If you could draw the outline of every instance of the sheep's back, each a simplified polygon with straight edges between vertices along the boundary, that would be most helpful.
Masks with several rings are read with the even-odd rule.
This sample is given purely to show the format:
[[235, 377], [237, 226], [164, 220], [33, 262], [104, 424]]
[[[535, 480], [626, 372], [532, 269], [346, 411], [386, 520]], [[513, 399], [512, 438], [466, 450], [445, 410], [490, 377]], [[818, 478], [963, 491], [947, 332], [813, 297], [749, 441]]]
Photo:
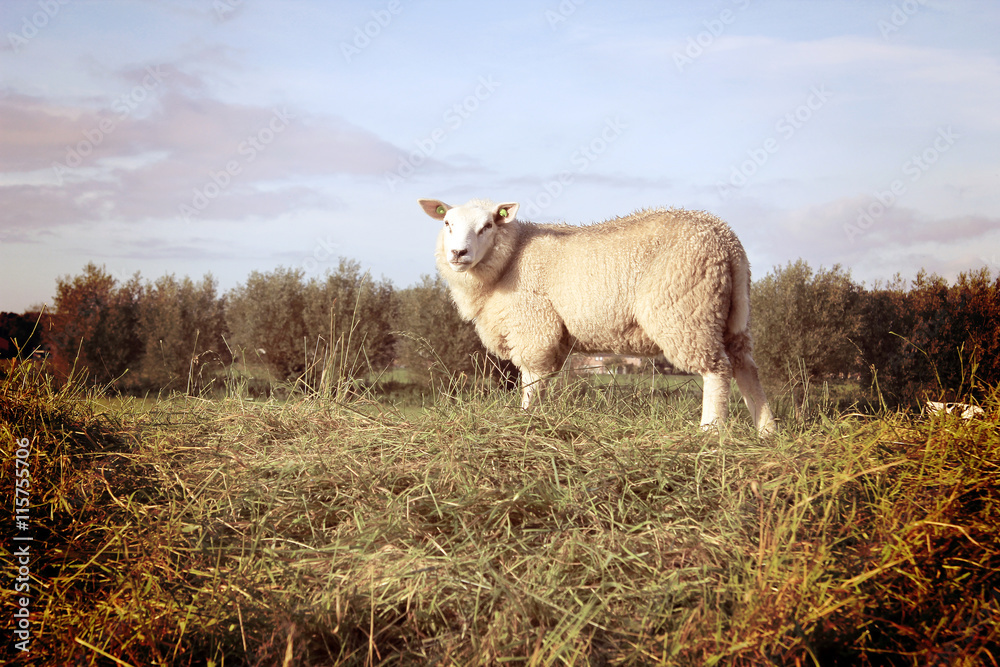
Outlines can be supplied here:
[[[638, 212], [628, 216], [593, 225], [575, 227], [567, 225], [525, 225], [520, 251], [521, 275], [536, 278], [537, 284], [521, 284], [519, 288], [544, 293], [576, 342], [578, 351], [599, 351], [657, 355], [658, 347], [636, 324], [635, 307], [639, 292], [669, 281], [675, 284], [698, 284], [709, 265], [730, 264], [734, 254], [742, 254], [742, 248], [727, 224], [711, 215], [698, 212], [659, 209]], [[651, 271], [661, 271], [664, 265], [671, 265], [671, 275], [650, 275]]]

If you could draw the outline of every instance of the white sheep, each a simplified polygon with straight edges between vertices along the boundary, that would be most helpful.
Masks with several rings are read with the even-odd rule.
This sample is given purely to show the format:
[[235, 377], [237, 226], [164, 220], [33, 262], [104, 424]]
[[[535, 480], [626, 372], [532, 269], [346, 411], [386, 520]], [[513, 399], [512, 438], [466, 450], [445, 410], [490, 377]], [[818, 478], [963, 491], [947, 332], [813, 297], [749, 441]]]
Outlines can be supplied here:
[[427, 214], [445, 224], [439, 233], [435, 255], [438, 267], [463, 318], [473, 321], [486, 348], [500, 357], [511, 360], [521, 371], [523, 408], [529, 408], [545, 377], [559, 371], [570, 352], [607, 353], [653, 356], [662, 353], [675, 367], [703, 375], [702, 425], [715, 429], [727, 419], [730, 378], [735, 378], [761, 436], [772, 434], [776, 428], [751, 353], [749, 286], [749, 264], [742, 245], [728, 225], [708, 213], [671, 209], [646, 210], [590, 226], [546, 225], [517, 221], [518, 204], [476, 199], [455, 208], [436, 200], [420, 199], [419, 203]]

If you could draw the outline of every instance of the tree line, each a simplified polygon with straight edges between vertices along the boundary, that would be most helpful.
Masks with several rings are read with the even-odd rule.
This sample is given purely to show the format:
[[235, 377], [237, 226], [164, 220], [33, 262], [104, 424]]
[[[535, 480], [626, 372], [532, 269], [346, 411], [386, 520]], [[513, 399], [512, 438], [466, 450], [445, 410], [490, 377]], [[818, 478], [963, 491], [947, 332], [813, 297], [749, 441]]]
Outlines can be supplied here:
[[944, 278], [921, 271], [908, 283], [898, 274], [889, 281], [867, 287], [852, 280], [850, 273], [839, 266], [815, 271], [802, 259], [775, 269], [752, 285], [751, 296], [755, 357], [770, 385], [793, 376], [822, 379], [841, 377], [856, 378], [863, 388], [876, 390], [891, 403], [910, 403], [926, 393], [981, 394], [1000, 384], [1000, 273], [994, 279], [987, 268], [961, 273], [951, 286]]
[[[354, 261], [342, 258], [336, 270], [307, 279], [302, 270], [285, 268], [250, 274], [245, 282], [222, 294], [210, 273], [197, 281], [168, 274], [150, 282], [137, 274], [124, 281], [115, 280], [104, 268], [89, 263], [81, 274], [58, 279], [51, 313], [0, 314], [0, 357], [26, 356], [39, 349], [57, 378], [85, 371], [89, 380], [129, 394], [172, 390], [197, 393], [231, 379], [267, 376], [265, 384], [292, 383], [314, 391], [346, 380], [371, 377], [396, 366], [405, 367], [418, 383], [487, 375], [510, 383], [512, 368], [487, 356], [471, 324], [460, 320], [441, 278], [426, 276], [409, 288], [397, 289], [386, 279], [375, 280]], [[922, 271], [909, 283], [900, 277], [868, 287], [858, 283], [841, 266], [816, 270], [802, 260], [775, 269], [751, 285], [755, 356], [765, 381], [774, 391], [793, 379], [852, 379], [894, 403], [912, 402], [927, 390], [979, 391], [1000, 384], [1000, 274], [994, 279], [988, 269], [962, 273], [954, 283]]]

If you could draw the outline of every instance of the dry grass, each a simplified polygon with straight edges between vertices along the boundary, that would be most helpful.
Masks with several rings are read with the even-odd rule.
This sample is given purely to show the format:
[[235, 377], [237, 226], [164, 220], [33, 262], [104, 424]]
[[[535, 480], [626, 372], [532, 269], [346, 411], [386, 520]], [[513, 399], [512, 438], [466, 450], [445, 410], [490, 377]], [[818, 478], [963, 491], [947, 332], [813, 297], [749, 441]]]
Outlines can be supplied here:
[[[697, 431], [697, 393], [568, 389], [538, 412], [524, 414], [503, 393], [441, 400], [428, 410], [402, 412], [374, 401], [301, 398], [285, 401], [170, 399], [150, 409], [127, 401], [109, 409], [77, 386], [56, 390], [23, 366], [0, 380], [0, 431], [5, 442], [32, 437], [33, 639], [25, 664], [333, 665], [338, 664], [990, 665], [1000, 661], [1000, 434], [1000, 403], [995, 392], [983, 420], [889, 414], [876, 419], [823, 415], [808, 424], [788, 424], [775, 442], [759, 442], [746, 419], [720, 438]], [[0, 488], [12, 496], [14, 464], [6, 446]], [[9, 585], [2, 598], [8, 619], [15, 603]], [[2, 568], [15, 573], [13, 559], [5, 554]]]

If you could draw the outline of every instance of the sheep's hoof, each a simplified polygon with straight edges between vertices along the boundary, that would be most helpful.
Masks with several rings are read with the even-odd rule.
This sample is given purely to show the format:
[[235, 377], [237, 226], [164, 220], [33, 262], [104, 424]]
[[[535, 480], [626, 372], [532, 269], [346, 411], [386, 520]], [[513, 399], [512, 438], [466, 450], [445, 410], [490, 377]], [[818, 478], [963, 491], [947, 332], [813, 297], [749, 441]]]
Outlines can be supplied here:
[[762, 439], [770, 439], [776, 436], [778, 432], [778, 428], [776, 420], [771, 420], [758, 430], [759, 436]]

